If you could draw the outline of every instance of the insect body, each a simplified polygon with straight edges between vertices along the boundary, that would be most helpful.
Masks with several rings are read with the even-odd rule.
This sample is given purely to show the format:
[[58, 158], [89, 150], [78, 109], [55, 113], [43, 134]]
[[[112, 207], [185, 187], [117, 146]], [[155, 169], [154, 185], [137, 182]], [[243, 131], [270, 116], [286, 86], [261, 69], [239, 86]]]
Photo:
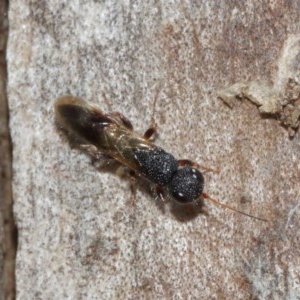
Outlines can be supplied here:
[[[165, 192], [172, 199], [180, 203], [199, 203], [201, 197], [209, 199], [215, 203], [224, 207], [237, 211], [211, 198], [203, 192], [204, 184], [204, 179], [202, 173], [197, 169], [201, 166], [189, 160], [176, 160], [174, 156], [152, 143], [149, 139], [156, 129], [151, 128], [142, 136], [135, 132], [129, 120], [119, 113], [111, 113], [105, 114], [98, 108], [88, 104], [83, 100], [79, 98], [71, 96], [64, 96], [56, 100], [55, 107], [55, 114], [58, 124], [74, 138], [84, 145], [91, 145], [96, 148], [98, 152], [106, 157], [112, 158], [129, 168], [129, 169], [142, 175], [155, 185], [157, 193], [163, 201], [165, 198]], [[249, 215], [242, 212], [242, 214]]]
[[182, 203], [194, 202], [201, 196], [204, 184], [204, 179], [202, 175], [196, 168], [192, 167], [195, 164], [187, 160], [177, 161], [172, 154], [165, 151], [151, 142], [147, 137], [153, 133], [154, 129], [148, 130], [143, 137], [133, 131], [131, 124], [125, 117], [118, 113], [104, 114], [99, 108], [89, 105], [82, 99], [70, 96], [64, 96], [57, 100], [55, 106], [55, 113], [57, 121], [70, 135], [78, 139], [80, 143], [93, 145], [103, 154], [116, 160], [130, 169], [139, 173], [156, 185], [158, 194], [163, 199], [164, 193], [166, 189], [173, 200]]

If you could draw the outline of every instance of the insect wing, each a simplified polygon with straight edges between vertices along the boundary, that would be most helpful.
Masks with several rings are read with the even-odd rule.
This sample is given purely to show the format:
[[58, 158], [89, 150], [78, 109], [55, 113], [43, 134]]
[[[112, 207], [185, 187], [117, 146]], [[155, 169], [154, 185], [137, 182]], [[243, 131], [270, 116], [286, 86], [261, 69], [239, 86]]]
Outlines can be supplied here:
[[83, 143], [97, 145], [99, 142], [99, 134], [109, 125], [114, 123], [114, 121], [106, 115], [99, 109], [87, 104], [86, 102], [79, 98], [70, 96], [63, 96], [56, 101], [55, 106], [55, 114], [57, 122], [63, 129], [67, 131], [70, 135]]
[[55, 106], [55, 113], [57, 122], [62, 128], [68, 132], [71, 137], [76, 139], [82, 144], [91, 144], [97, 147], [100, 152], [111, 157], [130, 168], [137, 171], [140, 171], [140, 165], [136, 158], [136, 150], [144, 152], [152, 151], [155, 147], [151, 142], [145, 139], [131, 129], [118, 114], [105, 114], [98, 108], [88, 104], [83, 100], [79, 98], [71, 96], [63, 96], [56, 101]]

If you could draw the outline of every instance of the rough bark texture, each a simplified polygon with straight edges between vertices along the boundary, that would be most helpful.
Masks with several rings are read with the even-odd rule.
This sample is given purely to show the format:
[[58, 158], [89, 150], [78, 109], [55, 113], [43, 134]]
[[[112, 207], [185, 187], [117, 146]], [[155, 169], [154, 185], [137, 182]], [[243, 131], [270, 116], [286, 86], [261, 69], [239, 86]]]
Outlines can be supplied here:
[[8, 111], [8, 107], [6, 91], [7, 75], [6, 51], [8, 32], [8, 18], [7, 14], [8, 10], [8, 5], [7, 1], [0, 0], [0, 5], [0, 299], [10, 300], [11, 299], [15, 299], [15, 266], [16, 244], [16, 228], [14, 223], [13, 214], [12, 185], [12, 155], [11, 142], [8, 123], [9, 116]]
[[[133, 1], [27, 1], [14, 0], [10, 3], [9, 76], [8, 88], [13, 148], [15, 214], [19, 231], [19, 245], [17, 257], [17, 299], [295, 299], [299, 293], [300, 232], [299, 221], [300, 138], [297, 132], [292, 140], [276, 118], [261, 117], [254, 105], [246, 101], [236, 102], [231, 109], [216, 97], [219, 90], [241, 81], [272, 81], [277, 70], [282, 47], [290, 34], [299, 34], [300, 1], [295, 1]], [[164, 208], [152, 195], [146, 183], [138, 183], [136, 195], [131, 192], [129, 180], [120, 178], [113, 172], [96, 170], [86, 155], [70, 146], [54, 125], [53, 105], [56, 98], [64, 94], [80, 96], [108, 111], [120, 111], [130, 118], [138, 131], [143, 132], [149, 126], [153, 109], [153, 98], [158, 90], [158, 97], [155, 112], [160, 134], [156, 142], [179, 158], [188, 158], [208, 166], [219, 169], [220, 173], [207, 173], [205, 191], [222, 202], [251, 214], [271, 220], [265, 223], [205, 203], [206, 214], [198, 214], [196, 210], [167, 204]]]

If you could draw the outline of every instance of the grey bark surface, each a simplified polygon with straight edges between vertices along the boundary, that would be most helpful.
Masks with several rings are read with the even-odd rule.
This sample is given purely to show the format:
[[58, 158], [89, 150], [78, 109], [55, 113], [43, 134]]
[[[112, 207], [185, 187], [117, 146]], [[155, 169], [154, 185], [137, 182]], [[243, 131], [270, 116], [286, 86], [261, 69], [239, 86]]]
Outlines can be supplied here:
[[[8, 52], [10, 124], [13, 143], [13, 191], [15, 203], [14, 210], [19, 232], [19, 240], [16, 266], [17, 299], [254, 299], [297, 299], [300, 275], [299, 222], [300, 137], [298, 131], [292, 139], [275, 118], [262, 117], [249, 101], [237, 101], [231, 109], [218, 99], [217, 91], [237, 82], [255, 80], [273, 80], [283, 45], [290, 34], [299, 34], [300, 1], [289, 1], [289, 6], [277, 1], [105, 1], [15, 1], [10, 2], [10, 28]], [[153, 110], [153, 99], [159, 93], [155, 109], [155, 119], [158, 124], [159, 136], [155, 142], [179, 158], [186, 158], [219, 170], [219, 173], [205, 173], [205, 192], [225, 203], [248, 213], [268, 219], [268, 224], [205, 203], [206, 214], [169, 203], [163, 206], [144, 182], [137, 182], [136, 195], [131, 191], [129, 179], [123, 178], [108, 170], [99, 171], [92, 165], [88, 156], [71, 147], [55, 126], [53, 106], [56, 98], [65, 94], [79, 96], [107, 111], [119, 111], [131, 120], [136, 130], [142, 133], [149, 127]]]
[[7, 75], [6, 52], [8, 33], [8, 5], [7, 1], [0, 1], [0, 155], [0, 237], [0, 300], [10, 300], [15, 299], [15, 266], [16, 244], [16, 229], [13, 217], [12, 181], [12, 152], [9, 125], [9, 121], [8, 102], [6, 93]]

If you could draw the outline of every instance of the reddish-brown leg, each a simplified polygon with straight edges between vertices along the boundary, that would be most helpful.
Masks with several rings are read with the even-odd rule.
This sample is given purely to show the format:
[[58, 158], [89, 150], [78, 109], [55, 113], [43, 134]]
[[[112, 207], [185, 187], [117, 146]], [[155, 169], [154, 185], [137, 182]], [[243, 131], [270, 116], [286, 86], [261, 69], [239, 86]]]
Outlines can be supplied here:
[[[152, 136], [157, 134], [157, 127], [158, 127], [156, 122], [155, 121], [155, 108], [158, 97], [159, 90], [158, 92], [158, 89], [155, 93], [153, 101], [153, 110], [151, 118], [151, 127], [145, 132], [143, 136], [144, 138], [149, 140]], [[154, 138], [155, 140], [155, 135]]]
[[148, 140], [154, 135], [157, 134], [157, 126], [155, 122], [154, 125], [149, 128], [144, 134], [143, 137]]
[[216, 173], [220, 172], [214, 169], [210, 168], [200, 165], [199, 164], [187, 159], [180, 159], [182, 160], [178, 160], [178, 162], [179, 166], [186, 167], [184, 166], [188, 166], [198, 169], [203, 170], [207, 172], [218, 172]]
[[163, 203], [169, 202], [168, 201], [167, 197], [166, 199], [165, 196], [164, 189], [160, 186], [158, 184], [156, 187], [156, 193], [159, 198], [160, 198]]

